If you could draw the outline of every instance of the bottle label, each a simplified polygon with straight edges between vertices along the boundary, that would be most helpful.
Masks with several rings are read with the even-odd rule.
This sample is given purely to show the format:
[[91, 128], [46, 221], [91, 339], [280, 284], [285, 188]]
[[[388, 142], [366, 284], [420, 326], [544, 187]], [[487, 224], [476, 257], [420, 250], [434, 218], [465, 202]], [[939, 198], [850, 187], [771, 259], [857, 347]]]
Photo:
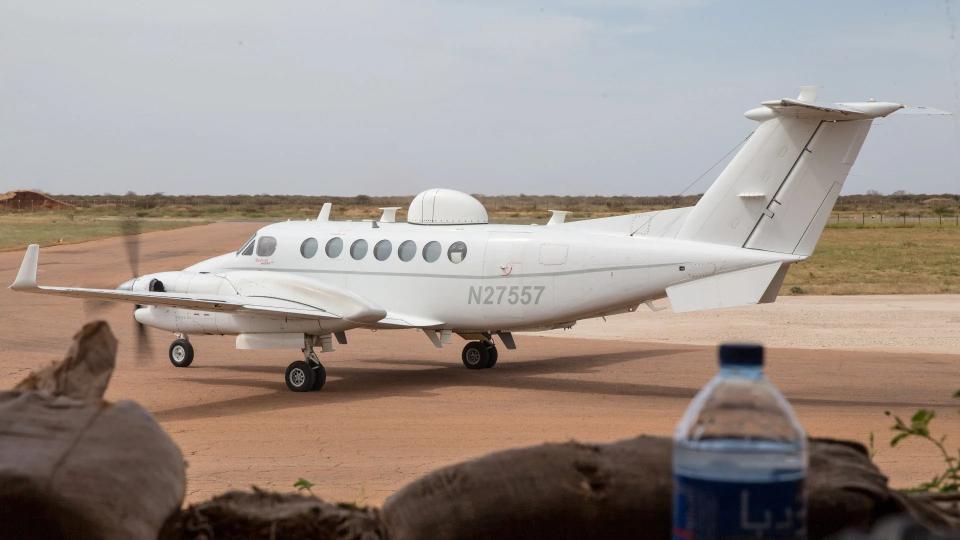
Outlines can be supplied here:
[[698, 479], [674, 474], [673, 540], [706, 540], [783, 539], [802, 540], [806, 538], [806, 511], [803, 479], [755, 483]]

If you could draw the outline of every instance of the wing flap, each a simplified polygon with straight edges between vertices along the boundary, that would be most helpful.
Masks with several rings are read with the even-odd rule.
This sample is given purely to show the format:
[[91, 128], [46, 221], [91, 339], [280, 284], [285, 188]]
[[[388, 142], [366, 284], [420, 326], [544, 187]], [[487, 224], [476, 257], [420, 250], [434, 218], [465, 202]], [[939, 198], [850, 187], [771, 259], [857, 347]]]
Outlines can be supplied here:
[[779, 261], [767, 264], [712, 276], [682, 283], [668, 287], [666, 291], [674, 312], [686, 312], [740, 306], [761, 303], [765, 298], [770, 285], [777, 277], [782, 265]]

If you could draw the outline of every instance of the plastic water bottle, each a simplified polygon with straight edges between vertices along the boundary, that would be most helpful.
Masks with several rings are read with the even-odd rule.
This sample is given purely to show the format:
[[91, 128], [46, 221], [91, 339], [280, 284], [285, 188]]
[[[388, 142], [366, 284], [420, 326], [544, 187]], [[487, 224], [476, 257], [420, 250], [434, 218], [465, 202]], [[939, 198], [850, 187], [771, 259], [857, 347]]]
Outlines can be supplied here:
[[676, 429], [673, 453], [674, 494], [673, 505], [673, 540], [756, 539], [806, 539], [806, 502], [804, 485], [807, 467], [807, 447], [805, 434], [788, 402], [763, 375], [763, 346], [750, 344], [723, 344], [719, 349], [720, 371], [695, 397]]

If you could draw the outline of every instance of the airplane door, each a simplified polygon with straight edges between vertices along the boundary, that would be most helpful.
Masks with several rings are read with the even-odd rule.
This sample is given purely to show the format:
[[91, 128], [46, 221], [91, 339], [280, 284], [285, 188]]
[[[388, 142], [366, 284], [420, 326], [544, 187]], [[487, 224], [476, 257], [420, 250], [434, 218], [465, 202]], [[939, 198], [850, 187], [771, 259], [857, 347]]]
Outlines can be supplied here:
[[480, 306], [486, 323], [499, 328], [508, 328], [511, 323], [523, 319], [525, 311], [525, 301], [530, 294], [523, 295], [525, 257], [530, 241], [526, 233], [512, 233], [508, 236], [504, 235], [491, 236], [488, 240], [484, 256], [484, 264], [483, 279], [471, 300], [475, 300]]

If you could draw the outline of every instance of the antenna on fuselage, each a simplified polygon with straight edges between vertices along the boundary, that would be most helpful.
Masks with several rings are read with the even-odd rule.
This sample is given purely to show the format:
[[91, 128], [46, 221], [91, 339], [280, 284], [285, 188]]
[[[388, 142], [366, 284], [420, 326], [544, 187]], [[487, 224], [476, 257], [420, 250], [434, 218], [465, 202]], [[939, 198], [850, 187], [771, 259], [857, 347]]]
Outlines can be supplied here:
[[326, 201], [322, 206], [317, 218], [317, 221], [329, 221], [330, 214], [332, 209], [332, 203]]
[[552, 213], [547, 225], [555, 225], [564, 223], [568, 214], [570, 213], [569, 211], [557, 210], [548, 210]]
[[382, 223], [396, 223], [396, 218], [397, 212], [401, 207], [384, 207], [379, 209], [382, 210], [382, 215], [378, 221]]

